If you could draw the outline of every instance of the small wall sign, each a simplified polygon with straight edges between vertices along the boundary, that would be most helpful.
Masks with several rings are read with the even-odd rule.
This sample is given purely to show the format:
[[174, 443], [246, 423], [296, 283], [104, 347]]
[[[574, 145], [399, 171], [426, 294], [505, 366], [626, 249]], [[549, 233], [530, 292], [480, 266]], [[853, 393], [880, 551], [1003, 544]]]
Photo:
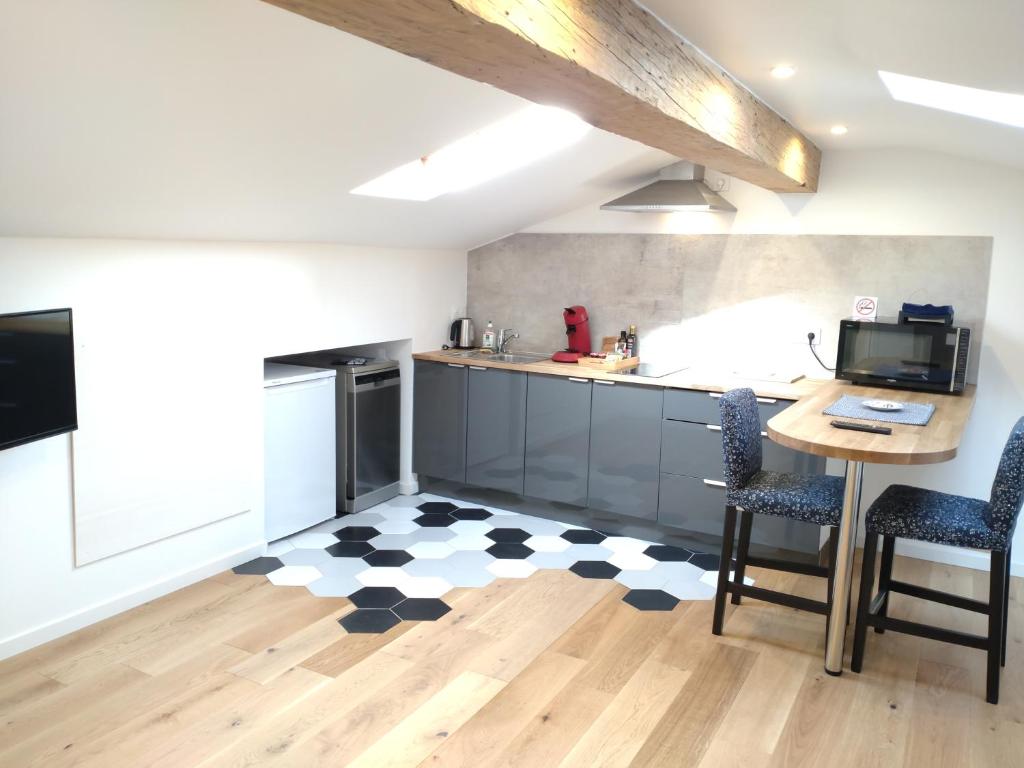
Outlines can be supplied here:
[[859, 320], [872, 321], [876, 320], [877, 314], [877, 297], [858, 296], [854, 298], [852, 316], [855, 319]]

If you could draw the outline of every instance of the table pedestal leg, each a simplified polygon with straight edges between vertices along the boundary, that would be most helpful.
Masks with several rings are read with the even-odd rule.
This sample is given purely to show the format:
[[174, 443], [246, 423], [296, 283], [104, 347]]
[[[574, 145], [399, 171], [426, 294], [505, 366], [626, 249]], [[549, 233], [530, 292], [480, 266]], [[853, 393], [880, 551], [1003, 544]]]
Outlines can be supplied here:
[[825, 659], [825, 672], [836, 677], [842, 673], [844, 645], [847, 626], [846, 618], [850, 597], [860, 500], [862, 473], [862, 461], [847, 461], [843, 507], [840, 523], [832, 600], [831, 619], [828, 624]]

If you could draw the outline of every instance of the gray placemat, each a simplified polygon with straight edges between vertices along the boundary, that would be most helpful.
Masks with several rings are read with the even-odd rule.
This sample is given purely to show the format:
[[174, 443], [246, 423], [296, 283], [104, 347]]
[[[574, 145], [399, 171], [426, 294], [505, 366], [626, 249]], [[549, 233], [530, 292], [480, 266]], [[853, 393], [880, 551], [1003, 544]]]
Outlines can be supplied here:
[[924, 404], [903, 402], [903, 409], [898, 411], [883, 412], [868, 408], [863, 405], [864, 400], [873, 398], [861, 398], [848, 395], [844, 395], [822, 412], [826, 415], [883, 422], [922, 426], [927, 424], [935, 410], [935, 405], [930, 403]]

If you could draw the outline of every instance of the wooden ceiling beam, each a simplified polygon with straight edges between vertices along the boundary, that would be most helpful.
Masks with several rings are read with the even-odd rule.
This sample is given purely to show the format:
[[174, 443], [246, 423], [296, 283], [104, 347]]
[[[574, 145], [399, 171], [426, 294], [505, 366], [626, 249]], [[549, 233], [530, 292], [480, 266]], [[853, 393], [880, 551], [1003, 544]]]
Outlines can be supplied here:
[[783, 192], [814, 192], [817, 186], [821, 151], [790, 124], [699, 51], [631, 0], [264, 0], [272, 4], [477, 81], [484, 82], [537, 103], [557, 105], [573, 111], [594, 126], [772, 190]]

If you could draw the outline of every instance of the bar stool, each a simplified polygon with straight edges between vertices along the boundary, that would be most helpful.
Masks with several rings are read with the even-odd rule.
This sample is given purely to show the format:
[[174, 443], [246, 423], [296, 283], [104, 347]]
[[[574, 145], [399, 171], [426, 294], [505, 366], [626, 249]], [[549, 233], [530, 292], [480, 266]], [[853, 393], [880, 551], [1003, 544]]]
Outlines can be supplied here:
[[[867, 627], [872, 626], [880, 635], [885, 629], [988, 651], [986, 701], [998, 704], [1000, 667], [1005, 665], [1011, 546], [1014, 530], [1024, 499], [1024, 417], [1013, 426], [995, 476], [989, 501], [985, 501], [903, 485], [889, 486], [868, 510], [865, 521], [866, 533], [851, 669], [861, 672], [865, 648]], [[895, 541], [901, 538], [990, 551], [990, 582], [989, 601], [985, 602], [891, 579]], [[894, 592], [988, 615], [988, 632], [985, 637], [888, 617], [889, 595]], [[884, 539], [878, 593], [872, 597], [876, 551], [879, 535]]]
[[[722, 633], [726, 594], [731, 594], [733, 604], [740, 604], [742, 596], [821, 614], [830, 618], [839, 522], [843, 503], [844, 479], [826, 475], [812, 476], [766, 471], [762, 469], [762, 442], [759, 412], [754, 392], [746, 387], [725, 392], [720, 399], [724, 470], [727, 491], [720, 566], [712, 630], [716, 636]], [[748, 553], [754, 514], [774, 515], [830, 528], [828, 567], [765, 557], [751, 557]], [[744, 571], [749, 566], [827, 578], [827, 600], [819, 601], [744, 584]], [[742, 515], [734, 579], [729, 579], [737, 508], [742, 509]]]

